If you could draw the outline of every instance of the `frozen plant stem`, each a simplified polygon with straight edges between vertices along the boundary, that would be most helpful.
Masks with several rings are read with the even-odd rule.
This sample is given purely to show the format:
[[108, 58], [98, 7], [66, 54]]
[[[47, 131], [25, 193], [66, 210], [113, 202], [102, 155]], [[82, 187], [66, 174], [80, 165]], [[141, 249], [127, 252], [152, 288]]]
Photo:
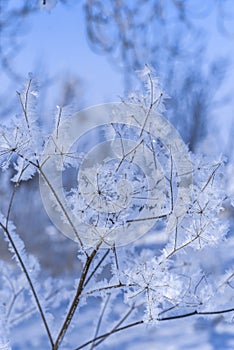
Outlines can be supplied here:
[[[94, 338], [95, 338], [99, 335], [98, 334], [102, 321], [106, 308], [111, 296], [111, 294], [108, 294], [108, 295], [103, 308], [98, 321], [96, 329]], [[93, 342], [91, 346], [90, 350], [93, 350], [96, 344]]]
[[[135, 308], [135, 305], [131, 305], [133, 306], [131, 307], [130, 308], [122, 318], [116, 325], [113, 329], [112, 328], [111, 334], [114, 333], [115, 329], [118, 329], [125, 321], [131, 314]], [[105, 341], [108, 336], [105, 336], [107, 337], [100, 339], [96, 344], [95, 342], [95, 346], [97, 346], [104, 341]]]
[[[16, 191], [18, 187], [18, 183], [15, 185], [11, 195], [10, 202], [8, 208], [6, 220], [6, 224], [4, 225], [0, 221], [0, 227], [4, 230], [5, 234], [15, 253], [22, 270], [24, 273], [29, 285], [34, 298], [45, 328], [52, 348], [54, 344], [52, 336], [41, 305], [39, 298], [35, 289], [29, 273], [27, 268], [15, 243], [8, 228], [10, 216], [11, 211], [16, 192]], [[10, 308], [9, 311], [10, 313]]]
[[58, 350], [61, 343], [69, 327], [80, 300], [81, 294], [83, 290], [86, 277], [88, 273], [90, 266], [100, 247], [102, 243], [102, 240], [87, 258], [80, 278], [76, 293], [71, 305], [64, 322], [58, 335], [52, 350]]
[[51, 191], [57, 202], [64, 215], [68, 221], [69, 224], [72, 228], [75, 235], [78, 240], [78, 241], [86, 255], [87, 256], [83, 246], [83, 243], [80, 238], [78, 234], [77, 230], [67, 212], [59, 198], [56, 192], [48, 179], [44, 173], [41, 166], [40, 166], [38, 162], [38, 165], [36, 165], [41, 175]]
[[0, 221], [0, 227], [2, 228], [6, 235], [15, 253], [21, 267], [25, 275], [30, 287], [32, 293], [38, 308], [40, 314], [47, 333], [52, 349], [54, 346], [54, 344], [52, 336], [47, 322], [41, 305], [36, 291], [33, 284], [26, 266], [23, 261], [19, 252], [15, 244], [7, 227], [5, 227]]
[[[144, 324], [144, 320], [141, 320], [134, 322], [121, 327], [119, 327], [122, 323], [122, 322], [117, 325], [119, 326], [117, 326], [109, 332], [103, 334], [89, 341], [74, 349], [75, 350], [80, 350], [84, 348], [92, 343], [105, 339], [111, 335], [118, 332], [125, 330], [129, 328], [135, 327], [135, 326]], [[175, 316], [173, 316], [162, 318], [158, 318], [157, 321], [169, 321], [178, 319], [185, 318], [197, 315], [217, 315], [227, 313], [234, 312], [234, 308], [230, 308], [232, 309], [226, 309], [218, 311], [214, 311], [200, 312], [196, 310], [192, 312]]]
[[29, 121], [27, 112], [28, 106], [28, 101], [29, 93], [32, 81], [32, 79], [30, 79], [27, 86], [25, 94], [25, 99], [24, 104], [22, 98], [21, 93], [17, 91], [17, 94], [19, 98], [20, 102], [24, 115], [28, 129], [30, 129]]
[[84, 248], [83, 243], [80, 238], [78, 234], [77, 230], [67, 212], [59, 198], [56, 192], [48, 179], [44, 173], [42, 168], [43, 164], [42, 167], [37, 160], [37, 163], [36, 163], [26, 158], [21, 154], [15, 151], [14, 152], [15, 154], [26, 161], [30, 164], [34, 166], [41, 175], [51, 191], [64, 215], [68, 221], [68, 222], [72, 228], [74, 233], [86, 256], [88, 257], [88, 256]]

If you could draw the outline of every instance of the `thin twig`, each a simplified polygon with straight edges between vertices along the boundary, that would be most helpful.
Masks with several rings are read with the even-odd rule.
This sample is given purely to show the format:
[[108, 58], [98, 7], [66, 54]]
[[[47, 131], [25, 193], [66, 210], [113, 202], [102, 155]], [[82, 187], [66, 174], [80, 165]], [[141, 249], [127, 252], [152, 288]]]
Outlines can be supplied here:
[[42, 169], [42, 168], [38, 161], [36, 163], [26, 158], [21, 154], [17, 152], [15, 152], [17, 155], [32, 165], [37, 168], [44, 180], [47, 184], [49, 188], [54, 196], [60, 207], [68, 222], [71, 226], [78, 241], [86, 256], [87, 258], [88, 256], [88, 255], [84, 248], [83, 242], [81, 240], [78, 233], [76, 228], [73, 223], [66, 210], [59, 198], [56, 192], [51, 184], [49, 180]]
[[150, 74], [148, 74], [148, 77], [150, 81], [150, 87], [151, 85], [150, 92], [150, 105], [146, 114], [145, 119], [142, 126], [140, 134], [140, 138], [141, 137], [143, 133], [147, 122], [149, 117], [154, 104], [153, 99], [154, 101], [154, 88], [152, 79]]
[[37, 167], [44, 180], [47, 184], [52, 193], [59, 205], [64, 215], [68, 221], [69, 224], [73, 230], [78, 241], [85, 254], [87, 255], [86, 251], [85, 251], [83, 243], [80, 238], [76, 228], [73, 223], [65, 208], [57, 194], [50, 182], [46, 175], [42, 169], [38, 163], [38, 165]]
[[22, 97], [20, 92], [17, 91], [17, 94], [19, 98], [20, 102], [25, 118], [28, 129], [30, 129], [30, 127], [27, 113], [28, 103], [28, 95], [30, 90], [31, 82], [32, 84], [32, 79], [29, 79], [29, 81], [26, 89], [25, 96], [25, 102], [23, 103]]
[[81, 294], [83, 290], [86, 277], [88, 273], [90, 266], [100, 247], [102, 243], [103, 242], [99, 242], [99, 243], [96, 247], [88, 257], [87, 259], [80, 278], [75, 296], [74, 297], [72, 303], [64, 321], [57, 337], [54, 345], [53, 350], [57, 350], [59, 347], [69, 327], [80, 300]]
[[112, 249], [114, 254], [116, 268], [118, 280], [119, 280], [119, 284], [122, 284], [120, 280], [119, 265], [117, 255], [115, 244], [114, 244]]
[[125, 154], [122, 157], [121, 161], [119, 163], [118, 167], [116, 168], [116, 172], [117, 172], [124, 161], [132, 152], [133, 154], [133, 158], [134, 156], [134, 155], [138, 147], [141, 146], [142, 142], [143, 144], [143, 140], [139, 140], [141, 141], [129, 151]]
[[56, 137], [58, 140], [59, 127], [62, 115], [62, 107], [59, 107], [59, 111], [58, 116], [56, 128]]
[[8, 228], [9, 218], [10, 220], [10, 215], [13, 204], [14, 198], [18, 187], [22, 176], [25, 170], [28, 168], [29, 164], [27, 164], [22, 170], [18, 178], [18, 180], [15, 184], [11, 195], [8, 207], [8, 209], [6, 217], [6, 228]]
[[152, 220], [158, 219], [165, 218], [169, 215], [171, 214], [169, 212], [168, 214], [164, 214], [156, 216], [151, 217], [147, 217], [132, 219], [126, 220], [126, 223], [137, 222], [143, 221]]
[[170, 170], [170, 179], [169, 181], [170, 185], [170, 189], [171, 205], [171, 212], [173, 212], [174, 208], [174, 204], [173, 189], [173, 160], [171, 150], [170, 151], [170, 161], [171, 165]]
[[[53, 347], [53, 339], [47, 322], [41, 305], [36, 291], [26, 266], [22, 258], [20, 253], [17, 248], [14, 241], [8, 228], [10, 215], [13, 204], [13, 203], [18, 185], [18, 183], [17, 182], [13, 189], [8, 208], [5, 227], [0, 221], [0, 225], [5, 233], [15, 253], [21, 267], [21, 268], [25, 275], [33, 295], [40, 314], [44, 325], [51, 344]], [[23, 173], [23, 170], [20, 175], [19, 180]]]
[[[106, 308], [110, 299], [111, 294], [109, 293], [105, 302], [99, 318], [96, 329], [94, 338], [96, 338], [98, 335], [99, 330], [101, 325], [102, 319], [103, 319]], [[91, 346], [90, 350], [93, 350], [96, 345], [95, 343], [94, 345], [94, 341]]]
[[83, 295], [85, 296], [97, 293], [98, 292], [106, 291], [108, 290], [120, 288], [127, 287], [135, 286], [135, 284], [126, 284], [119, 282], [118, 284], [110, 285], [102, 287], [88, 291]]
[[203, 192], [213, 178], [216, 172], [221, 165], [221, 163], [218, 163], [213, 171], [210, 176], [208, 180], [201, 190]]
[[9, 203], [8, 208], [7, 214], [6, 217], [6, 226], [8, 229], [9, 220], [12, 207], [14, 199], [19, 183], [18, 182], [14, 185], [13, 189]]
[[[234, 312], [234, 308], [229, 308], [231, 309], [226, 309], [218, 311], [208, 311], [200, 312], [196, 310], [192, 312], [180, 315], [175, 316], [171, 316], [163, 318], [158, 318], [157, 321], [165, 321], [178, 319], [185, 318], [197, 315], [215, 315], [227, 313], [232, 312]], [[83, 344], [75, 349], [73, 350], [78, 350], [82, 349], [93, 342], [108, 337], [113, 334], [139, 325], [144, 324], [144, 323], [145, 322], [142, 320], [135, 322], [115, 329], [103, 334], [99, 336], [95, 339], [93, 339]]]
[[9, 304], [8, 309], [6, 314], [6, 318], [9, 319], [11, 313], [17, 298], [18, 298], [19, 295], [23, 292], [24, 288], [25, 287], [22, 287], [16, 292], [13, 284], [11, 280], [7, 275], [3, 275], [3, 276], [7, 281], [9, 284], [13, 295], [12, 298], [11, 302]]
[[11, 235], [8, 229], [0, 222], [0, 227], [2, 228], [6, 235], [13, 249], [21, 267], [23, 272], [25, 275], [28, 282], [33, 295], [39, 311], [48, 336], [52, 347], [53, 349], [54, 344], [52, 336], [47, 322], [41, 305], [39, 299], [39, 298], [35, 289], [32, 281], [26, 266], [22, 258], [20, 253], [17, 248]]
[[[35, 313], [36, 307], [32, 307], [30, 308], [24, 312], [23, 312], [19, 315], [11, 319], [11, 325], [14, 325], [18, 320], [22, 320], [23, 319], [31, 314]], [[48, 301], [56, 296], [60, 291], [58, 288], [57, 290], [56, 290], [51, 293], [46, 297], [43, 299], [46, 301]]]
[[93, 270], [89, 276], [86, 280], [84, 284], [84, 287], [86, 287], [89, 282], [102, 263], [105, 259], [109, 253], [110, 251], [110, 249], [108, 249], [98, 263]]
[[[126, 313], [122, 318], [116, 325], [113, 329], [113, 332], [116, 328], [117, 330], [126, 320], [130, 315], [135, 308], [135, 305], [132, 305], [132, 306]], [[96, 344], [95, 342], [95, 346], [97, 346], [101, 343], [106, 340], [107, 337], [100, 339]]]
[[101, 339], [106, 338], [113, 334], [124, 330], [130, 328], [144, 323], [144, 321], [142, 320], [127, 325], [122, 327], [117, 328], [101, 335], [97, 337], [95, 338], [97, 339], [93, 339], [89, 341], [88, 341], [80, 346], [74, 349], [74, 350], [78, 350], [82, 349], [93, 342]]

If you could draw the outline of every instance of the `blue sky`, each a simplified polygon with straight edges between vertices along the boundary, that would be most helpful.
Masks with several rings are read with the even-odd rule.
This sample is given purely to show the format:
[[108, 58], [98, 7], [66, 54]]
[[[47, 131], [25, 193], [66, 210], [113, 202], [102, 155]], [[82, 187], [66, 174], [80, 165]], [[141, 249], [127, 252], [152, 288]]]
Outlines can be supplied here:
[[[44, 8], [42, 8], [29, 18], [25, 20], [26, 31], [22, 38], [22, 49], [16, 56], [14, 62], [16, 70], [24, 77], [24, 81], [27, 81], [28, 72], [33, 72], [39, 82], [43, 82], [46, 78], [55, 78], [54, 83], [46, 90], [46, 94], [42, 92], [42, 97], [45, 102], [46, 110], [49, 111], [60, 103], [61, 89], [61, 84], [65, 78], [74, 76], [81, 80], [81, 96], [77, 96], [77, 105], [84, 107], [111, 101], [119, 101], [119, 97], [124, 95], [123, 76], [110, 62], [106, 56], [102, 56], [94, 53], [89, 46], [86, 33], [84, 13], [82, 6], [83, 1], [70, 1], [71, 6], [65, 6], [58, 2], [55, 7], [49, 11]], [[220, 56], [228, 56], [232, 62], [234, 55], [234, 46], [229, 38], [224, 37], [217, 29], [217, 15], [214, 10], [208, 17], [199, 19], [195, 18], [198, 24], [204, 23], [208, 32], [208, 60]], [[227, 103], [215, 111], [216, 126], [222, 131], [224, 143], [230, 130], [230, 125], [233, 119], [232, 104]], [[228, 94], [232, 97], [234, 71], [233, 62], [227, 72], [225, 83], [217, 93], [217, 99]], [[19, 90], [22, 83], [14, 82], [11, 86], [11, 91]], [[47, 0], [48, 6], [57, 0]], [[5, 80], [7, 84], [6, 76]]]
[[[26, 24], [27, 29], [21, 40], [22, 44], [22, 49], [16, 56], [14, 62], [16, 70], [27, 80], [29, 71], [35, 73], [37, 80], [43, 80], [48, 77], [57, 77], [50, 92], [52, 99], [48, 99], [49, 107], [50, 108], [59, 102], [59, 92], [58, 88], [60, 79], [74, 75], [81, 80], [83, 86], [84, 100], [84, 104], [88, 106], [110, 101], [119, 101], [119, 96], [123, 96], [123, 87], [122, 76], [113, 67], [104, 56], [93, 53], [88, 44], [86, 36], [84, 15], [81, 3], [77, 1], [77, 4], [72, 4], [72, 7], [64, 6], [59, 3], [52, 9], [49, 12], [42, 8], [39, 12], [27, 19]], [[40, 76], [41, 73], [46, 75]], [[18, 85], [15, 89], [19, 89]]]

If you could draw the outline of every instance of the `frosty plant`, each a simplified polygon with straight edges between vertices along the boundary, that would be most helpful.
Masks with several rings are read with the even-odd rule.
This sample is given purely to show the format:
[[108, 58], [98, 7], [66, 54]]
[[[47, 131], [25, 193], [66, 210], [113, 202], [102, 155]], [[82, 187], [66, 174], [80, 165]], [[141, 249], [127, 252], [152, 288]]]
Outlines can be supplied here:
[[[24, 92], [18, 94], [23, 113], [9, 124], [1, 127], [0, 136], [1, 169], [9, 171], [14, 187], [7, 206], [1, 206], [0, 228], [16, 261], [21, 269], [21, 273], [12, 272], [4, 261], [1, 265], [2, 278], [1, 289], [1, 322], [10, 333], [12, 344], [14, 339], [13, 325], [38, 311], [44, 327], [41, 331], [41, 342], [47, 336], [48, 344], [52, 350], [66, 347], [70, 349], [96, 348], [107, 339], [115, 339], [113, 334], [138, 325], [198, 315], [204, 316], [222, 314], [230, 322], [233, 316], [233, 272], [228, 253], [225, 262], [226, 270], [208, 269], [203, 257], [227, 248], [228, 243], [225, 239], [229, 228], [221, 215], [224, 202], [230, 200], [222, 188], [222, 177], [223, 165], [221, 160], [210, 163], [203, 157], [197, 158], [190, 154], [176, 130], [163, 116], [165, 95], [151, 69], [147, 65], [141, 73], [146, 92], [134, 94], [126, 101], [96, 106], [81, 111], [70, 118], [64, 118], [62, 110], [59, 106], [54, 131], [50, 136], [46, 136], [37, 121], [34, 109], [37, 93], [31, 78]], [[42, 279], [37, 259], [28, 255], [12, 221], [16, 193], [22, 183], [32, 178], [37, 172], [40, 178], [40, 189], [44, 206], [53, 224], [66, 236], [72, 239], [78, 250], [78, 259], [83, 265], [74, 278], [76, 282], [75, 290], [70, 291], [62, 282]], [[79, 314], [86, 303], [91, 308], [93, 317], [97, 315], [94, 323], [84, 326], [88, 331], [81, 333], [83, 315]], [[5, 330], [1, 337], [1, 345], [10, 348], [10, 343]], [[163, 237], [164, 246], [158, 244], [158, 237]], [[61, 318], [61, 309], [68, 303]], [[29, 300], [34, 302], [29, 308]]]
[[[52, 220], [63, 233], [78, 242], [85, 247], [94, 247], [100, 243], [102, 248], [124, 245], [137, 239], [154, 227], [156, 221], [160, 219], [168, 219], [164, 231], [170, 233], [186, 212], [190, 194], [190, 186], [192, 182], [192, 166], [187, 150], [175, 129], [159, 114], [154, 111], [152, 107], [160, 101], [153, 100], [149, 110], [143, 105], [120, 103], [114, 103], [92, 107], [81, 111], [61, 124], [58, 124], [45, 149], [42, 160], [41, 173], [41, 193], [47, 212]], [[69, 184], [69, 191], [63, 188], [63, 180], [66, 176], [67, 169], [77, 175], [73, 184]]]

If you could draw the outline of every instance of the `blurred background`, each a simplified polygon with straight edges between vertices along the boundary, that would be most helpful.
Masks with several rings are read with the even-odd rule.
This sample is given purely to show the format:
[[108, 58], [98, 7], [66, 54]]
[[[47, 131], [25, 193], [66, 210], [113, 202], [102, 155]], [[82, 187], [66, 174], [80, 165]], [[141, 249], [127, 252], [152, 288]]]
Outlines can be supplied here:
[[15, 107], [17, 98], [15, 91], [21, 87], [31, 72], [40, 85], [40, 118], [48, 121], [55, 105], [63, 106], [75, 104], [79, 108], [110, 101], [115, 101], [137, 88], [137, 79], [136, 70], [142, 69], [148, 63], [155, 69], [163, 87], [171, 98], [167, 106], [168, 110], [167, 116], [179, 130], [193, 152], [203, 145], [206, 152], [224, 152], [231, 157], [233, 148], [231, 134], [233, 130], [233, 95], [232, 91], [234, 74], [233, 60], [234, 54], [234, 6], [232, 0], [117, 0], [111, 1], [85, 0], [81, 1], [69, 0], [54, 0], [40, 1], [2, 0], [0, 25], [1, 33], [0, 52], [1, 76], [1, 88], [0, 101], [2, 118], [8, 118]]
[[[227, 167], [226, 185], [230, 193], [234, 193], [233, 171], [234, 125], [234, 2], [229, 0], [82, 0], [0, 0], [0, 123], [21, 112], [17, 94], [25, 85], [30, 74], [38, 83], [40, 95], [37, 110], [40, 123], [47, 125], [49, 134], [51, 130], [57, 105], [61, 106], [67, 114], [73, 113], [82, 108], [111, 101], [115, 102], [125, 97], [131, 92], [142, 88], [136, 72], [148, 64], [154, 68], [161, 84], [170, 98], [167, 103], [165, 116], [178, 130], [191, 151], [217, 157], [222, 154], [226, 157]], [[75, 244], [56, 231], [43, 209], [38, 188], [38, 177], [19, 188], [15, 204], [16, 209], [13, 217], [29, 251], [35, 254], [46, 271], [55, 275], [69, 275], [77, 269], [77, 249]], [[8, 206], [11, 185], [8, 174], [1, 174], [1, 206]], [[208, 339], [211, 333], [207, 333], [205, 336], [207, 347], [202, 347], [195, 342], [190, 349], [228, 349], [228, 347], [220, 347]], [[158, 334], [159, 350], [161, 340], [168, 336], [167, 328], [162, 327], [162, 332]], [[155, 333], [150, 330], [140, 340], [144, 343], [145, 337], [154, 343]], [[6, 246], [1, 242], [1, 257], [7, 258]], [[233, 217], [232, 209], [228, 207], [225, 216]], [[177, 349], [172, 340], [166, 349]], [[29, 205], [20, 205], [22, 196]], [[49, 245], [55, 254], [46, 254]], [[210, 322], [205, 327], [215, 332]], [[172, 334], [177, 334], [177, 328], [173, 328]], [[25, 231], [25, 218], [27, 218], [27, 230]], [[130, 346], [125, 349], [137, 348]]]

